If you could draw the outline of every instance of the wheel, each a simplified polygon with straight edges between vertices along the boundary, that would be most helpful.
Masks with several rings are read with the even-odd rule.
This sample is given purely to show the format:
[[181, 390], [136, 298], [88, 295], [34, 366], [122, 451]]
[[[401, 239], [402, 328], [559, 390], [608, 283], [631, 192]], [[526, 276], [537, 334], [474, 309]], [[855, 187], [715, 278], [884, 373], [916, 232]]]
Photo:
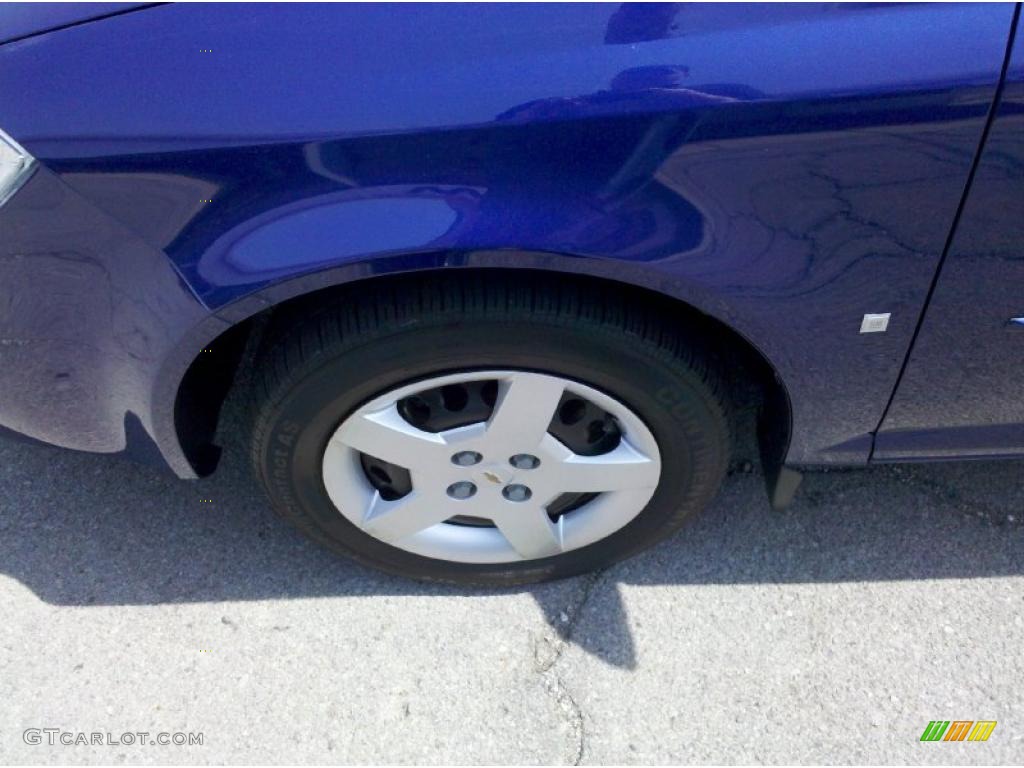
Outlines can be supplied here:
[[698, 344], [671, 330], [649, 309], [628, 306], [614, 293], [513, 277], [490, 282], [482, 278], [422, 281], [348, 293], [344, 300], [298, 319], [272, 336], [258, 363], [253, 464], [277, 511], [317, 541], [369, 565], [413, 578], [505, 586], [562, 577], [606, 566], [663, 539], [712, 498], [725, 471], [730, 449], [722, 391]]

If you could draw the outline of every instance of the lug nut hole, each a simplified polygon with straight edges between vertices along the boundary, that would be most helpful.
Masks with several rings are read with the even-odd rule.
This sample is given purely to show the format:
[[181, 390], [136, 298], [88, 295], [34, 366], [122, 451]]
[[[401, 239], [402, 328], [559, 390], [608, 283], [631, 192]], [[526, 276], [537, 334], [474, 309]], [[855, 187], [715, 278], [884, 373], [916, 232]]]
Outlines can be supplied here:
[[518, 469], [533, 469], [540, 465], [540, 459], [535, 456], [528, 454], [518, 454], [510, 457], [509, 462], [512, 466]]
[[451, 484], [447, 489], [447, 494], [451, 497], [458, 500], [464, 500], [473, 496], [477, 490], [475, 484], [467, 481], [462, 481]]
[[452, 463], [459, 466], [472, 466], [479, 463], [483, 458], [480, 453], [473, 451], [461, 451], [454, 454], [451, 458]]
[[519, 484], [511, 484], [504, 487], [502, 491], [503, 496], [510, 501], [521, 502], [528, 500], [532, 496], [532, 492], [527, 486]]

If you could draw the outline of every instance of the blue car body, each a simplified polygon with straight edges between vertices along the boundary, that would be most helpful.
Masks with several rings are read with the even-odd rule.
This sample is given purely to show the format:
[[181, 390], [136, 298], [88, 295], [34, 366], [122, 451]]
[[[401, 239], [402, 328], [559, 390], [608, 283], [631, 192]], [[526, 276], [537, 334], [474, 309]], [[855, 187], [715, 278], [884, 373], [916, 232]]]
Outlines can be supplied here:
[[[263, 313], [334, 285], [428, 270], [545, 270], [553, 281], [583, 275], [672, 297], [683, 311], [699, 311], [771, 367], [784, 398], [776, 411], [779, 461], [791, 466], [863, 465], [871, 461], [1024, 455], [1024, 401], [1019, 392], [1024, 327], [1010, 320], [1024, 313], [1024, 43], [1015, 39], [1016, 4], [867, 5], [498, 4], [4, 6], [0, 19], [0, 127], [39, 161], [30, 179], [0, 209], [0, 426], [66, 448], [154, 457], [185, 478], [200, 472], [222, 391], [207, 385], [204, 398], [182, 394], [190, 375], [202, 376], [203, 354]], [[886, 332], [860, 333], [865, 314], [889, 314]]]

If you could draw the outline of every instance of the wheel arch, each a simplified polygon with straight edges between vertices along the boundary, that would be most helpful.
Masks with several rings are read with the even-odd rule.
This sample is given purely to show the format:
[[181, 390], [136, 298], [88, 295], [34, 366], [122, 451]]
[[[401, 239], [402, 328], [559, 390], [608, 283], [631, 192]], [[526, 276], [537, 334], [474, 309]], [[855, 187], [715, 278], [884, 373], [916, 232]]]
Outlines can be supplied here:
[[623, 280], [618, 262], [503, 250], [460, 255], [438, 254], [434, 266], [413, 270], [358, 264], [295, 278], [250, 295], [228, 305], [193, 329], [174, 356], [165, 363], [155, 397], [154, 436], [174, 470], [184, 478], [208, 475], [216, 466], [220, 450], [214, 443], [222, 406], [231, 390], [255, 363], [260, 339], [290, 318], [309, 311], [315, 305], [343, 300], [346, 292], [371, 288], [392, 281], [418, 280], [425, 276], [443, 274], [456, 281], [480, 273], [495, 277], [505, 274], [563, 279], [611, 288], [627, 297], [625, 301], [657, 305], [659, 313], [689, 327], [695, 325], [715, 337], [716, 363], [737, 370], [740, 375], [730, 375], [730, 399], [756, 421], [758, 445], [771, 492], [788, 447], [792, 426], [792, 409], [787, 388], [775, 365], [757, 346], [731, 324], [720, 318], [728, 309], [712, 297], [699, 296], [699, 289], [651, 280], [637, 282]]

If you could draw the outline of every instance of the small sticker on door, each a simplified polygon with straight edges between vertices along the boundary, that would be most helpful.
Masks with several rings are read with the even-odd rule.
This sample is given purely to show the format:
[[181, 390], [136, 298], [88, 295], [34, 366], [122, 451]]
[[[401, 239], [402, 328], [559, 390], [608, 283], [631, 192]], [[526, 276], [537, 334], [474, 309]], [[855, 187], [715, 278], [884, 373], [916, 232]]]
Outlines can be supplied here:
[[885, 313], [883, 314], [864, 314], [860, 329], [860, 333], [867, 333], [886, 332], [891, 313]]

